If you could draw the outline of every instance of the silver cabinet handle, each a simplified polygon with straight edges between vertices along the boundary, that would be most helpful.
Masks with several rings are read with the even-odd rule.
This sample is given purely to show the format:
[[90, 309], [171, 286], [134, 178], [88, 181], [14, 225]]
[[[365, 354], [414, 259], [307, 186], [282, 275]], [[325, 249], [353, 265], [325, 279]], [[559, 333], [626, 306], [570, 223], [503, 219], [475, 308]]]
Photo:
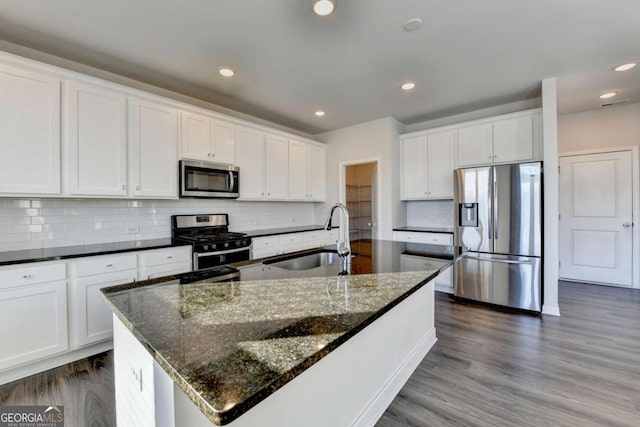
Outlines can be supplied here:
[[211, 153], [211, 156], [212, 158], [215, 157], [215, 153]]
[[126, 190], [126, 185], [122, 185], [122, 190]]
[[167, 256], [167, 259], [171, 259], [174, 257], [171, 256]]
[[267, 195], [270, 195], [272, 193], [268, 192]]
[[211, 157], [211, 153], [207, 153], [207, 156], [210, 157]]
[[136, 190], [140, 190], [141, 188], [141, 186], [140, 185], [136, 185]]
[[622, 226], [627, 229], [632, 227], [633, 225], [633, 223], [623, 223]]
[[28, 279], [32, 278], [32, 275], [31, 274], [27, 274], [23, 276], [24, 279]]
[[105, 267], [113, 267], [113, 264], [109, 263], [111, 264], [106, 264]]

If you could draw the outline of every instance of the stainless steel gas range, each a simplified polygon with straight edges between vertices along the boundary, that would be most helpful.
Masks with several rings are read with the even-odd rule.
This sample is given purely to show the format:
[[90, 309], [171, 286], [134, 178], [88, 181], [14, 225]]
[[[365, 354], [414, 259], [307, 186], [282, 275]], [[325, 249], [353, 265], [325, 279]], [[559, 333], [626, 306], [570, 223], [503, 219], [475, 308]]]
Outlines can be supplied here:
[[191, 244], [193, 248], [193, 270], [199, 270], [214, 267], [250, 259], [252, 241], [250, 237], [243, 233], [228, 232], [228, 214], [203, 214], [201, 215], [172, 215], [172, 238], [175, 243], [184, 243]]

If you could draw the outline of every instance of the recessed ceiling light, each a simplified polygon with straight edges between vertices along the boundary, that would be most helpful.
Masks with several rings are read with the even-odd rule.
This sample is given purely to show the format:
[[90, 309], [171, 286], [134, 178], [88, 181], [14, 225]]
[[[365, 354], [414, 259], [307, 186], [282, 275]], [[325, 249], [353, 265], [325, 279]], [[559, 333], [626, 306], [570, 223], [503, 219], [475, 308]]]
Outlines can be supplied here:
[[414, 89], [416, 85], [414, 82], [406, 82], [401, 85], [401, 89], [407, 91]]
[[334, 11], [335, 7], [335, 2], [330, 0], [314, 0], [312, 3], [312, 8], [315, 13], [320, 16], [326, 16], [330, 14]]
[[411, 18], [404, 23], [403, 27], [405, 31], [410, 32], [415, 31], [422, 27], [423, 23], [422, 19], [418, 18]]
[[233, 69], [226, 67], [220, 67], [218, 70], [219, 74], [225, 77], [230, 77], [234, 76], [235, 73]]
[[601, 99], [606, 99], [611, 98], [617, 95], [617, 93], [615, 92], [608, 92], [601, 95], [600, 96]]
[[320, 110], [314, 113], [316, 117], [321, 117], [325, 116], [326, 113], [324, 111]]
[[629, 70], [633, 68], [638, 64], [635, 63], [628, 63], [615, 67], [614, 70], [617, 71], [625, 71]]

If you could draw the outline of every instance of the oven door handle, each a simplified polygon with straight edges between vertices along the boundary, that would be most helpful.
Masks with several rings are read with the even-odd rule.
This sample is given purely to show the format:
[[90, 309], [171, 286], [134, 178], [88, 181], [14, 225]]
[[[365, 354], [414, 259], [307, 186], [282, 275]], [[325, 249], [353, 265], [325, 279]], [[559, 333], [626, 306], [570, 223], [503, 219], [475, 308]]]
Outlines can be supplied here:
[[237, 249], [233, 249], [222, 251], [211, 252], [205, 253], [198, 253], [193, 255], [195, 255], [199, 258], [203, 257], [214, 256], [232, 253], [240, 252], [245, 251], [249, 251], [251, 247], [252, 246], [248, 246], [241, 248]]

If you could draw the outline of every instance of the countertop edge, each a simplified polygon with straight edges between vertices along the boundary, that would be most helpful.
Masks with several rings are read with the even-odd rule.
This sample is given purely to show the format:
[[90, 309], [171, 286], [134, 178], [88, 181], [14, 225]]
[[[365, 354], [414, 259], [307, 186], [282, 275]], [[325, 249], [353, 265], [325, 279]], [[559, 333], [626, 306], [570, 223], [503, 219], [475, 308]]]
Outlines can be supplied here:
[[397, 227], [393, 228], [393, 231], [415, 232], [420, 233], [431, 233], [454, 234], [454, 231], [455, 230], [443, 227], [442, 228], [436, 227], [416, 227], [405, 226], [401, 227]]

